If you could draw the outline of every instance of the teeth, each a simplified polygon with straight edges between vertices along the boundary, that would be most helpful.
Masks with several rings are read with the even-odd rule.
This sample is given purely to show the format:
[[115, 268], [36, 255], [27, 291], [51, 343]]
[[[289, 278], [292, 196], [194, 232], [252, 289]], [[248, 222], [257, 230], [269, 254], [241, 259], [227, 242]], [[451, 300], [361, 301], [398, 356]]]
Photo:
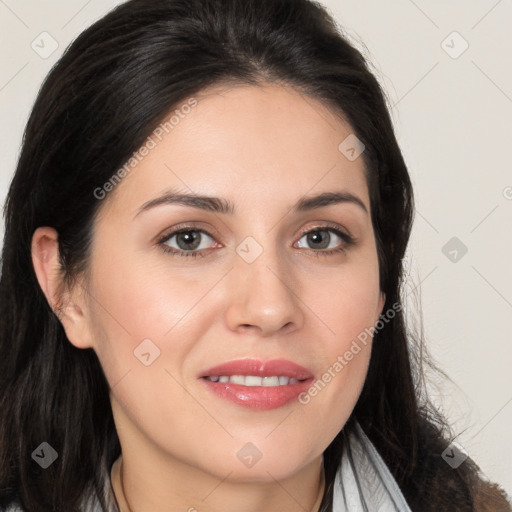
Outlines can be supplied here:
[[266, 386], [270, 387], [275, 386], [279, 386], [291, 384], [295, 384], [299, 381], [297, 379], [284, 376], [267, 376], [263, 377], [257, 376], [252, 376], [234, 375], [232, 376], [209, 376], [205, 379], [215, 382], [226, 383], [226, 382], [253, 387], [254, 386]]
[[239, 375], [235, 375], [230, 378], [229, 377], [229, 381], [235, 384], [239, 384], [244, 385], [245, 383], [245, 378], [242, 376]]
[[279, 384], [279, 377], [275, 376], [269, 376], [267, 377], [263, 377], [262, 380], [262, 385], [265, 386], [278, 386]]

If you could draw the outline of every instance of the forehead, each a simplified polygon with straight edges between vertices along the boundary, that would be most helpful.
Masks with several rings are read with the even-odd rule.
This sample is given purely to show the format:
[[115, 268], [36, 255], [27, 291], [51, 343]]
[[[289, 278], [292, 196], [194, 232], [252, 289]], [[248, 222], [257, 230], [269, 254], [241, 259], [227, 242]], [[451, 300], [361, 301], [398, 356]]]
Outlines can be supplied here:
[[345, 189], [358, 194], [369, 208], [363, 158], [349, 161], [338, 147], [353, 131], [350, 125], [326, 105], [289, 87], [270, 85], [263, 86], [231, 85], [211, 87], [175, 106], [148, 138], [150, 148], [116, 188], [112, 203], [123, 203], [130, 211], [166, 188], [179, 188], [186, 192], [227, 197], [242, 196], [245, 202], [254, 205], [270, 197], [285, 203], [302, 195], [333, 189]]

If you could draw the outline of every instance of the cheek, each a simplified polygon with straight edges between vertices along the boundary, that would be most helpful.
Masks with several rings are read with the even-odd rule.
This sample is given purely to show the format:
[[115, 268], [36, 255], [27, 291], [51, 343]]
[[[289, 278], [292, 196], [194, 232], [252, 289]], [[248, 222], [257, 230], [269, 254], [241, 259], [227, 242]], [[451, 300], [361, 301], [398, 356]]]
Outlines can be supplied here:
[[[173, 270], [173, 275], [169, 277], [169, 269], [162, 266], [154, 267], [136, 259], [108, 257], [98, 264], [93, 284], [94, 298], [92, 305], [94, 312], [92, 316], [102, 327], [111, 343], [111, 349], [118, 351], [121, 358], [133, 356], [133, 352], [144, 339], [149, 339], [162, 349], [175, 332], [183, 330], [184, 326], [190, 325], [189, 319], [201, 297], [205, 294], [215, 281], [205, 276], [199, 277], [189, 273], [185, 274], [177, 270]], [[179, 347], [186, 347], [185, 337]]]
[[[173, 268], [172, 274], [162, 265], [152, 265], [137, 259], [112, 254], [102, 259], [98, 254], [92, 285], [94, 299], [91, 303], [92, 316], [94, 320], [93, 331], [97, 340], [96, 350], [107, 379], [117, 400], [134, 422], [149, 430], [160, 424], [193, 431], [194, 425], [191, 418], [203, 416], [204, 412], [179, 383], [186, 381], [186, 363], [198, 340], [202, 338], [213, 318], [205, 313], [205, 304], [209, 301], [199, 302], [219, 279], [212, 272], [194, 273]], [[179, 404], [189, 412], [186, 416], [176, 416], [169, 404]], [[148, 422], [147, 418], [152, 415], [159, 421]]]
[[[365, 381], [371, 354], [372, 332], [379, 315], [379, 296], [378, 267], [375, 260], [362, 260], [361, 264], [339, 269], [331, 274], [329, 279], [317, 279], [315, 286], [304, 290], [305, 299], [318, 318], [318, 332], [323, 332], [322, 359], [323, 367], [315, 382], [299, 400], [315, 414], [331, 432], [327, 436], [336, 434], [346, 421], [356, 403]], [[322, 281], [324, 292], [319, 291]]]
[[[139, 268], [137, 261], [111, 258], [99, 264], [93, 281], [94, 299], [90, 305], [94, 322], [93, 330], [98, 341], [96, 346], [97, 354], [111, 388], [112, 405], [116, 419], [121, 425], [134, 424], [150, 439], [157, 439], [164, 444], [168, 432], [177, 432], [181, 436], [198, 431], [197, 418], [204, 418], [204, 411], [182, 384], [184, 380], [182, 372], [183, 364], [200, 335], [199, 330], [204, 327], [197, 317], [198, 312], [194, 306], [211, 285], [205, 280], [189, 281], [175, 276], [171, 279], [163, 273], [163, 269]], [[188, 411], [178, 415], [177, 411]]]
[[303, 302], [316, 314], [318, 330], [324, 333], [323, 337], [328, 343], [328, 353], [343, 353], [353, 339], [375, 324], [380, 313], [379, 306], [380, 295], [377, 258], [365, 259], [358, 257], [358, 261], [336, 268], [332, 268], [329, 273], [323, 273], [307, 281], [303, 288]]

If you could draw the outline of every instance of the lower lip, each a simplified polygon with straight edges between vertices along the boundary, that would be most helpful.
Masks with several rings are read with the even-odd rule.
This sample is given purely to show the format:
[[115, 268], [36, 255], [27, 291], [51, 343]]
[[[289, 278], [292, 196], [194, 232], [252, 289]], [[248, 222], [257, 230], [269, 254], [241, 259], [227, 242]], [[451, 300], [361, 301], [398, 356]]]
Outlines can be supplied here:
[[314, 378], [312, 378], [292, 384], [276, 386], [246, 386], [227, 382], [223, 383], [211, 381], [205, 378], [201, 378], [210, 391], [221, 397], [238, 405], [244, 407], [262, 410], [269, 410], [281, 407], [293, 400], [303, 391], [307, 390]]

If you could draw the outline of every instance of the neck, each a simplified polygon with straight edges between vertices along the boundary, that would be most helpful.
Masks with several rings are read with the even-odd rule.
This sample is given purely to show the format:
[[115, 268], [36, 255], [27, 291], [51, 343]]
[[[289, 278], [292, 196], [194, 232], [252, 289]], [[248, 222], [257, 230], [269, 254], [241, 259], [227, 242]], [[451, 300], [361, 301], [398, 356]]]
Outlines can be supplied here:
[[[224, 480], [214, 488], [211, 492], [212, 496], [185, 495], [184, 491], [176, 489], [173, 500], [160, 501], [159, 495], [149, 491], [145, 485], [132, 484], [129, 468], [125, 464], [121, 455], [112, 466], [111, 477], [112, 486], [120, 512], [138, 512], [144, 510], [158, 510], [162, 509], [185, 510], [193, 512], [203, 511], [214, 512], [224, 512], [226, 508], [236, 510], [240, 512], [254, 512], [264, 510], [276, 510], [290, 512], [318, 512], [322, 501], [325, 487], [325, 475], [323, 465], [320, 460], [320, 471], [312, 485], [296, 482], [292, 485], [291, 479], [265, 484], [246, 484], [234, 483]], [[211, 504], [208, 509], [202, 504], [207, 499]], [[197, 509], [190, 505], [195, 503], [200, 508]], [[217, 495], [213, 500], [214, 490]], [[295, 487], [295, 492], [290, 492]], [[310, 490], [315, 492], [306, 492]]]

